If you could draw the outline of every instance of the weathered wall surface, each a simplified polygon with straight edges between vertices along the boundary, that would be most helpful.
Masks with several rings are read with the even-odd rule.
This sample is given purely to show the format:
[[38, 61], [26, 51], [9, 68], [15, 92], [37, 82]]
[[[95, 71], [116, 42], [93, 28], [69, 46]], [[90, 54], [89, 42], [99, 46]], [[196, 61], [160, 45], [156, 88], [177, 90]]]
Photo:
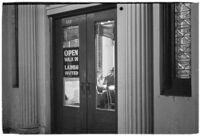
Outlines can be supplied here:
[[13, 50], [16, 44], [15, 41], [15, 9], [14, 5], [4, 5], [3, 8], [2, 28], [2, 106], [3, 114], [2, 118], [3, 122], [3, 129], [14, 128], [18, 127], [18, 119], [19, 113], [18, 115], [19, 107], [19, 90], [18, 88], [14, 86], [13, 79], [15, 78], [15, 74], [13, 70], [15, 58]]

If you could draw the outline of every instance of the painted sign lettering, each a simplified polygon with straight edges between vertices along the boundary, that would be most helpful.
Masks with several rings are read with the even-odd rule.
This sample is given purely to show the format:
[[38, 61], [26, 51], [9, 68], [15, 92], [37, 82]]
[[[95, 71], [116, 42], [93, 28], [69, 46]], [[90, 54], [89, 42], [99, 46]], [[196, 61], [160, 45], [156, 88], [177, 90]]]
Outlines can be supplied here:
[[72, 48], [63, 48], [63, 56], [64, 72], [64, 77], [71, 77], [69, 78], [75, 77], [79, 77], [79, 59], [78, 55], [79, 49], [78, 47], [74, 47]]

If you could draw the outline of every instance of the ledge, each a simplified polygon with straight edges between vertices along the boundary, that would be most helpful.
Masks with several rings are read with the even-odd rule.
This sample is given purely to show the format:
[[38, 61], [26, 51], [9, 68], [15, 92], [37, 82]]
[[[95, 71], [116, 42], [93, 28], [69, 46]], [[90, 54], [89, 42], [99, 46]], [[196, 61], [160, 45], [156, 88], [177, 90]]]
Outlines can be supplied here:
[[95, 4], [62, 4], [54, 5], [50, 5], [46, 7], [46, 14], [48, 15], [52, 15], [61, 13], [70, 11], [79, 9], [86, 8], [99, 5], [101, 4], [97, 3]]

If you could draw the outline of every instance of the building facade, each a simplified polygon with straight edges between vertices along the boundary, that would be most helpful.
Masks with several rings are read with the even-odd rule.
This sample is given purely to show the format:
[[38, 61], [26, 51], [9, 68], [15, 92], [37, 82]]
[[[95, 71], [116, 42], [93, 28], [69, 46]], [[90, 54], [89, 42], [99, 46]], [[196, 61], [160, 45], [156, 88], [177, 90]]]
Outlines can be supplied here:
[[124, 3], [102, 4], [96, 3], [86, 4], [55, 4], [23, 3], [8, 4], [4, 3], [3, 8], [2, 31], [2, 87], [3, 129], [4, 133], [143, 133], [167, 134], [165, 133], [189, 134], [198, 132], [198, 15], [198, 3]]

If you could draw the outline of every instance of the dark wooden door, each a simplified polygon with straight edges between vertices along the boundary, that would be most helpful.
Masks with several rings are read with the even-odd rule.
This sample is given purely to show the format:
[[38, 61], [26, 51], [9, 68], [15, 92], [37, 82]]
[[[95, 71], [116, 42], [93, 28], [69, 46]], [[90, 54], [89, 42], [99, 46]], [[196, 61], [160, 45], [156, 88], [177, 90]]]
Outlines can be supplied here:
[[91, 133], [117, 133], [117, 106], [116, 99], [117, 97], [115, 80], [116, 76], [115, 68], [116, 62], [115, 64], [116, 38], [116, 13], [115, 9], [111, 10], [87, 14], [87, 50], [88, 51], [87, 56], [87, 81], [90, 87], [88, 93], [88, 131]]
[[70, 17], [61, 17], [53, 19], [53, 60], [53, 114], [53, 129], [55, 133], [117, 133], [117, 92], [115, 80], [116, 80], [116, 61], [115, 57], [116, 47], [116, 9], [108, 10]]
[[53, 46], [53, 84], [54, 82], [53, 91], [53, 99], [54, 99], [53, 103], [54, 107], [53, 116], [53, 123], [54, 129], [56, 133], [86, 133], [87, 128], [86, 119], [86, 112], [87, 106], [86, 101], [86, 95], [85, 90], [83, 86], [86, 81], [86, 39], [86, 15], [81, 15], [79, 16], [70, 17], [64, 18], [60, 18], [53, 20], [53, 37], [54, 41]]

